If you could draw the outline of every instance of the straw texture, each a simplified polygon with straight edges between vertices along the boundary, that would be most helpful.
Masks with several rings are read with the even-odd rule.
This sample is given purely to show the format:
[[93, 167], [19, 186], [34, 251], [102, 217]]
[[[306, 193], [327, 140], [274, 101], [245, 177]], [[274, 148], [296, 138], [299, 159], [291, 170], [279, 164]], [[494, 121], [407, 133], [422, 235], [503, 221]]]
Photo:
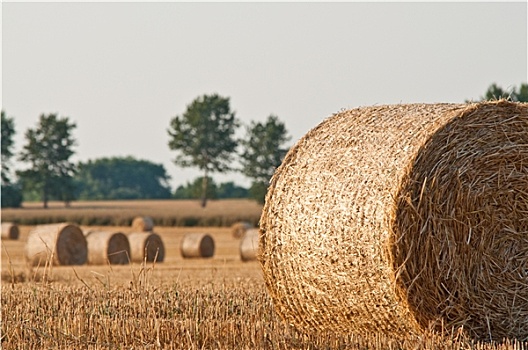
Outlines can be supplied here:
[[146, 260], [148, 262], [161, 262], [164, 260], [165, 252], [163, 241], [158, 234], [149, 232], [135, 232], [127, 235], [130, 246], [131, 262], [142, 262]]
[[153, 219], [150, 217], [146, 217], [138, 216], [133, 219], [131, 227], [134, 232], [149, 232], [153, 230], [154, 226]]
[[82, 265], [86, 263], [87, 259], [87, 242], [80, 228], [74, 224], [64, 223], [58, 224], [40, 225], [33, 228], [29, 233], [25, 248], [26, 258], [31, 265], [38, 265], [43, 266], [48, 263], [55, 265]]
[[19, 237], [19, 229], [17, 224], [10, 222], [2, 222], [1, 225], [1, 239], [17, 240]]
[[130, 259], [130, 245], [127, 236], [121, 232], [99, 231], [91, 231], [88, 233], [84, 233], [87, 241], [88, 253], [87, 263], [90, 265], [115, 264], [128, 264]]
[[185, 234], [181, 242], [180, 249], [182, 257], [187, 258], [208, 258], [214, 256], [215, 244], [213, 238], [209, 235], [205, 233], [189, 233]]
[[259, 229], [251, 229], [247, 230], [242, 238], [239, 248], [240, 252], [240, 257], [242, 261], [251, 261], [257, 259], [259, 243]]
[[355, 334], [384, 333], [396, 338], [411, 338], [419, 336], [429, 328], [436, 330], [462, 327], [473, 338], [498, 341], [504, 337], [528, 340], [528, 104], [501, 101], [474, 104], [409, 104], [367, 107], [344, 111], [334, 115], [306, 134], [289, 152], [272, 178], [261, 218], [260, 259], [266, 283], [279, 314], [290, 323], [307, 332], [325, 330]]

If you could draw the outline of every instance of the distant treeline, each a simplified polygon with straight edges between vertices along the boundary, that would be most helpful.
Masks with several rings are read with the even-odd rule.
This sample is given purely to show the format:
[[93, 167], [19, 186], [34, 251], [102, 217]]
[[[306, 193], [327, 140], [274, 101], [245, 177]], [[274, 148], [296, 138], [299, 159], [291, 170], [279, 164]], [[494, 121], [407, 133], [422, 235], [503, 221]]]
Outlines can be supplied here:
[[[145, 199], [199, 199], [201, 195], [202, 177], [198, 177], [193, 181], [180, 186], [173, 192], [169, 184], [170, 177], [162, 164], [158, 164], [145, 160], [138, 160], [131, 156], [126, 157], [120, 157], [102, 158], [85, 162], [79, 162], [76, 167], [77, 171], [73, 177], [71, 198], [77, 200], [122, 200]], [[207, 190], [208, 198], [213, 199], [244, 198], [250, 198], [249, 189], [237, 185], [232, 182], [217, 184], [209, 177]], [[38, 201], [42, 198], [38, 191], [23, 191], [23, 197], [25, 201]], [[50, 194], [50, 200], [60, 200], [64, 198]]]
[[[2, 188], [1, 207], [20, 207], [22, 201], [43, 201], [43, 208], [48, 208], [48, 202], [54, 200], [63, 201], [67, 207], [74, 200], [153, 199], [184, 198], [200, 198], [202, 207], [206, 207], [207, 199], [224, 198], [251, 198], [263, 204], [268, 182], [288, 150], [285, 144], [289, 139], [285, 125], [277, 116], [271, 115], [263, 122], [252, 121], [246, 125], [246, 135], [241, 138], [235, 137], [235, 132], [242, 124], [231, 109], [229, 99], [214, 94], [200, 96], [193, 101], [182, 115], [175, 116], [170, 122], [168, 147], [177, 153], [174, 163], [183, 168], [191, 167], [201, 169], [203, 176], [195, 181], [179, 187], [174, 194], [168, 184], [169, 177], [162, 165], [129, 157], [103, 158], [77, 164], [71, 161], [77, 141], [73, 134], [76, 124], [67, 117], [62, 117], [57, 114], [41, 114], [36, 127], [27, 129], [25, 133], [25, 143], [21, 151], [15, 154], [13, 149], [15, 129], [14, 117], [8, 117], [2, 109], [2, 175], [1, 180]], [[225, 173], [230, 171], [240, 172], [251, 180], [252, 186], [247, 190], [230, 182], [216, 185], [209, 176], [214, 173]], [[11, 169], [11, 159], [15, 157], [27, 166], [25, 170]]]
[[[199, 96], [190, 103], [184, 113], [170, 119], [168, 148], [176, 153], [175, 164], [183, 168], [191, 167], [201, 170], [204, 175], [179, 187], [173, 192], [168, 183], [169, 177], [163, 165], [128, 157], [104, 158], [77, 163], [71, 161], [77, 142], [73, 134], [76, 124], [67, 117], [61, 117], [56, 114], [42, 114], [35, 128], [26, 129], [23, 150], [15, 155], [13, 148], [15, 129], [14, 119], [1, 112], [1, 207], [20, 207], [22, 201], [42, 201], [45, 209], [49, 200], [63, 201], [67, 207], [72, 200], [184, 199], [200, 198], [202, 207], [206, 207], [207, 199], [234, 198], [249, 198], [263, 204], [270, 179], [289, 149], [286, 145], [290, 138], [284, 123], [275, 115], [270, 114], [264, 122], [251, 121], [246, 127], [246, 135], [240, 139], [235, 137], [235, 132], [242, 124], [230, 107], [230, 98], [214, 94]], [[520, 102], [528, 102], [528, 84], [522, 83], [519, 88], [503, 89], [495, 83], [491, 85], [481, 100], [505, 98]], [[215, 173], [224, 173], [229, 171], [239, 171], [251, 181], [251, 186], [246, 189], [231, 182], [216, 184], [209, 175]], [[14, 157], [28, 166], [25, 170], [12, 170], [10, 160]]]

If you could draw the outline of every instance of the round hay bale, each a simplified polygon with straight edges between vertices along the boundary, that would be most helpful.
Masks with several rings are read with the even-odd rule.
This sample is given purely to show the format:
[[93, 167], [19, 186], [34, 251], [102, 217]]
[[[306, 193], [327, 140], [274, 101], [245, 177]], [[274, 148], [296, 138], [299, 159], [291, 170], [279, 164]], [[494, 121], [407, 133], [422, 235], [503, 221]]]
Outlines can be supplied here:
[[142, 262], [146, 260], [148, 262], [162, 262], [164, 259], [165, 251], [163, 242], [161, 238], [158, 234], [149, 232], [135, 232], [127, 235], [130, 246], [131, 262]]
[[214, 256], [215, 244], [213, 238], [209, 235], [205, 233], [189, 233], [185, 234], [181, 242], [180, 249], [182, 257], [187, 258], [208, 258]]
[[90, 265], [115, 264], [128, 264], [130, 260], [130, 245], [127, 236], [120, 232], [98, 231], [91, 231], [85, 234], [87, 242], [88, 252], [87, 263]]
[[80, 228], [74, 224], [64, 223], [59, 224], [39, 225], [30, 230], [25, 247], [25, 252], [26, 258], [31, 265], [38, 265], [42, 266], [49, 262], [53, 265], [82, 265], [86, 263], [87, 259], [87, 242]]
[[138, 216], [133, 219], [131, 227], [134, 232], [149, 232], [153, 230], [154, 226], [153, 219], [149, 217], [144, 216]]
[[472, 104], [407, 104], [366, 107], [343, 111], [328, 118], [301, 138], [289, 152], [272, 178], [261, 219], [260, 259], [266, 283], [279, 315], [300, 329], [360, 334], [383, 333], [396, 338], [414, 338], [429, 329], [442, 330], [462, 327], [473, 338], [489, 340], [508, 338], [528, 340], [528, 104], [500, 101]]
[[248, 222], [235, 222], [231, 227], [232, 235], [233, 237], [238, 239], [243, 237], [247, 230], [251, 229], [253, 226]]
[[259, 229], [251, 229], [246, 231], [241, 241], [240, 246], [240, 256], [242, 261], [246, 261], [257, 260], [258, 255], [259, 239]]
[[19, 229], [17, 224], [10, 222], [2, 222], [1, 225], [1, 239], [17, 240], [19, 237]]

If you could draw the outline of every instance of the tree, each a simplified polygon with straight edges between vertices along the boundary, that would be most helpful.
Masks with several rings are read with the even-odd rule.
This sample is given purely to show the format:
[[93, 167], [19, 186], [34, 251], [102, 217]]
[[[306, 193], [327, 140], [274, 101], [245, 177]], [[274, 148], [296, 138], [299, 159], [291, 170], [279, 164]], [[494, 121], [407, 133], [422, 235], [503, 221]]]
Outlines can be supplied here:
[[230, 181], [230, 182], [221, 183], [218, 187], [217, 192], [217, 198], [221, 199], [228, 198], [248, 198], [249, 194], [248, 189], [242, 187], [237, 185]]
[[26, 142], [20, 155], [19, 160], [30, 164], [30, 169], [18, 172], [19, 177], [21, 178], [24, 190], [35, 190], [40, 193], [44, 208], [48, 208], [48, 201], [53, 197], [64, 200], [66, 205], [73, 199], [73, 193], [72, 178], [76, 170], [75, 165], [70, 161], [70, 157], [74, 154], [73, 147], [76, 143], [72, 135], [72, 131], [77, 125], [69, 121], [67, 117], [60, 118], [55, 114], [46, 115], [42, 114], [35, 129], [28, 129], [25, 135]]
[[[248, 189], [236, 185], [232, 182], [227, 182], [217, 185], [211, 177], [207, 181], [207, 198], [212, 199], [242, 198], [248, 198]], [[184, 185], [180, 185], [176, 190], [173, 197], [177, 199], [194, 199], [201, 198], [202, 186], [203, 181], [202, 177], [198, 177], [191, 182], [188, 182]]]
[[515, 90], [515, 100], [519, 102], [528, 102], [528, 84], [526, 83], [522, 83], [524, 84], [521, 84], [518, 90]]
[[166, 199], [171, 197], [171, 191], [168, 181], [170, 178], [162, 164], [156, 164], [146, 160], [138, 160], [130, 156], [126, 157], [121, 157], [103, 158], [89, 161], [84, 163], [80, 162], [78, 166], [78, 170], [75, 180], [79, 198], [89, 200], [116, 199]]
[[174, 117], [171, 121], [168, 131], [171, 138], [169, 142], [169, 149], [179, 151], [174, 161], [178, 165], [184, 167], [197, 167], [203, 172], [201, 194], [201, 205], [205, 208], [207, 199], [207, 184], [209, 172], [224, 172], [232, 169], [231, 165], [237, 144], [234, 134], [239, 125], [234, 112], [231, 111], [229, 99], [213, 94], [199, 97], [189, 104], [183, 115]]
[[[202, 185], [204, 181], [202, 177], [198, 177], [192, 182], [188, 182], [184, 185], [179, 185], [174, 194], [174, 199], [195, 199], [202, 198]], [[212, 199], [217, 198], [217, 186], [213, 179], [210, 176], [207, 180], [207, 188], [206, 190], [207, 198]]]
[[7, 117], [3, 109], [1, 112], [1, 207], [20, 207], [22, 200], [22, 193], [19, 185], [12, 182], [10, 176], [10, 161], [14, 154], [12, 148], [14, 145], [13, 137], [15, 133], [14, 119], [11, 117]]
[[492, 83], [488, 88], [484, 96], [480, 98], [481, 101], [502, 99], [509, 99], [516, 102], [528, 102], [528, 84], [524, 83], [521, 84], [518, 91], [516, 87], [513, 87], [510, 92], [503, 89], [495, 83]]
[[10, 169], [10, 159], [12, 158], [13, 154], [12, 148], [14, 144], [13, 137], [15, 133], [14, 119], [6, 116], [3, 109], [1, 112], [1, 180], [3, 185], [6, 185], [10, 183], [9, 173]]
[[280, 122], [277, 116], [271, 114], [267, 119], [265, 123], [253, 122], [246, 128], [246, 138], [240, 141], [243, 149], [240, 155], [242, 166], [242, 173], [252, 179], [253, 183], [249, 191], [251, 197], [263, 204], [269, 181], [276, 169], [281, 163], [288, 150], [283, 145], [290, 140], [284, 123]]

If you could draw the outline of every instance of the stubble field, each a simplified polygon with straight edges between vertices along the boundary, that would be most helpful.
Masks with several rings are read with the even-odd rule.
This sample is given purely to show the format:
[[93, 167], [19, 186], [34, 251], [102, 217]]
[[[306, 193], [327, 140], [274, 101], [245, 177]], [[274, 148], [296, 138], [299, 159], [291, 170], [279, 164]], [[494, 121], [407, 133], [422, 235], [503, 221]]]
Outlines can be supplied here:
[[[499, 344], [472, 343], [454, 335], [442, 338], [432, 335], [417, 342], [401, 344], [379, 335], [373, 335], [369, 339], [331, 334], [306, 335], [282, 322], [275, 312], [266, 291], [259, 263], [255, 261], [242, 262], [239, 250], [240, 239], [234, 238], [228, 226], [185, 227], [155, 225], [154, 231], [161, 236], [165, 247], [165, 260], [160, 263], [134, 263], [125, 265], [28, 267], [24, 257], [24, 246], [33, 225], [21, 225], [19, 240], [2, 240], [1, 267], [2, 284], [1, 349], [408, 349], [525, 349], [527, 345], [510, 342]], [[192, 232], [206, 232], [215, 240], [215, 254], [211, 259], [183, 259], [180, 252], [180, 245], [183, 235]], [[131, 226], [80, 226], [84, 229], [131, 232]], [[237, 206], [235, 217], [244, 216], [244, 206], [247, 213], [254, 209], [245, 202], [234, 205], [231, 201], [228, 206]], [[107, 212], [117, 208], [108, 203]], [[127, 210], [135, 215], [133, 205]], [[124, 203], [119, 203], [122, 211]]]

